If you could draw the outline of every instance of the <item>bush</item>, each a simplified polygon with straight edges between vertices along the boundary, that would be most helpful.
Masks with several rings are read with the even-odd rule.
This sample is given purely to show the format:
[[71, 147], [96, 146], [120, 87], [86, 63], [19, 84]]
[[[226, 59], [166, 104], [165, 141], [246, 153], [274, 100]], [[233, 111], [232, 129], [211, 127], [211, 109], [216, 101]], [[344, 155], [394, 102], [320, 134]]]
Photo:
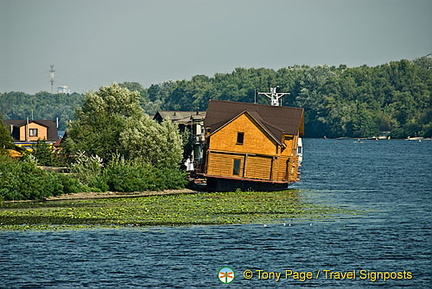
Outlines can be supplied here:
[[49, 179], [48, 173], [41, 170], [32, 163], [21, 161], [16, 161], [7, 157], [1, 157], [0, 174], [0, 185], [1, 193], [6, 200], [29, 199], [34, 199], [46, 197], [53, 193], [49, 192], [53, 185]]
[[[185, 172], [178, 169], [170, 168], [156, 168], [147, 163], [141, 163], [137, 161], [127, 161], [117, 156], [104, 168], [97, 166], [97, 159], [91, 159], [88, 164], [79, 164], [80, 168], [75, 175], [66, 175], [53, 172], [47, 172], [38, 168], [34, 159], [30, 157], [26, 160], [17, 161], [5, 155], [0, 155], [0, 200], [9, 200], [42, 199], [52, 196], [90, 191], [105, 191], [109, 190], [123, 192], [154, 190], [177, 189], [184, 188], [187, 184]], [[75, 177], [79, 176], [84, 183], [82, 183]]]
[[184, 188], [187, 182], [185, 173], [177, 169], [168, 168], [158, 169], [146, 163], [140, 163], [136, 161], [126, 161], [117, 157], [106, 166], [103, 172], [103, 176], [110, 190], [115, 191], [126, 192], [152, 190], [159, 190]]
[[79, 152], [75, 158], [75, 163], [71, 165], [71, 172], [75, 178], [79, 180], [82, 184], [91, 186], [97, 177], [101, 174], [103, 166], [103, 160], [97, 155], [88, 156], [85, 152]]
[[82, 192], [85, 188], [78, 180], [68, 175], [61, 174], [57, 174], [57, 177], [58, 179], [61, 183], [63, 187], [63, 194], [70, 194]]
[[59, 165], [58, 155], [57, 154], [51, 145], [50, 145], [44, 140], [38, 140], [34, 146], [33, 145], [33, 150], [31, 153], [37, 160], [38, 164], [42, 166], [55, 166]]
[[49, 173], [38, 168], [34, 162], [21, 161], [15, 160], [7, 156], [0, 156], [0, 198], [7, 200], [41, 199], [43, 199], [47, 197], [60, 195], [66, 193], [75, 193], [82, 190], [82, 185], [76, 180], [69, 176], [56, 173]]

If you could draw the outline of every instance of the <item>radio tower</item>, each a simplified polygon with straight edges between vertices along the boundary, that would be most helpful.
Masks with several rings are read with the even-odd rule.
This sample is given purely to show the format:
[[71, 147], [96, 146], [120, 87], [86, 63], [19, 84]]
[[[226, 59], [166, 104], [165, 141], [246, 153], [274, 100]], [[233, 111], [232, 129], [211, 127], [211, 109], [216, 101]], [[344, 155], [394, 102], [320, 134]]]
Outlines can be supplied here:
[[50, 71], [49, 69], [50, 75], [51, 90], [51, 94], [55, 93], [54, 92], [54, 79], [55, 73], [54, 75], [55, 70], [54, 69], [54, 65], [50, 65]]
[[258, 93], [258, 94], [267, 96], [270, 100], [271, 102], [271, 106], [279, 106], [281, 105], [279, 101], [280, 98], [285, 95], [289, 95], [291, 93], [277, 93], [277, 88], [279, 87], [270, 87], [270, 93], [261, 93], [263, 92]]

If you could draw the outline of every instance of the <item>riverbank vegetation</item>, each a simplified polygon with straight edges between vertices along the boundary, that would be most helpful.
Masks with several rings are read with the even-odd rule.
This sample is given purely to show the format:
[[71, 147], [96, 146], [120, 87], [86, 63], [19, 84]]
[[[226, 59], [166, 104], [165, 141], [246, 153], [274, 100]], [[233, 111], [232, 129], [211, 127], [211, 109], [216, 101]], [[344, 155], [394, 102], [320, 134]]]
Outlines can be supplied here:
[[[183, 144], [181, 135], [176, 125], [168, 121], [159, 124], [146, 115], [139, 102], [139, 94], [114, 84], [102, 88], [96, 92], [90, 92], [85, 95], [82, 106], [77, 108], [74, 121], [69, 126], [68, 133], [63, 142], [61, 150], [56, 151], [43, 141], [38, 141], [31, 152], [27, 151], [20, 160], [9, 158], [6, 148], [11, 147], [11, 138], [7, 136], [0, 139], [0, 199], [7, 200], [42, 199], [52, 196], [80, 192], [113, 190], [123, 192], [185, 188], [186, 182], [186, 173], [179, 168], [183, 155]], [[38, 166], [60, 165], [66, 166], [70, 173], [66, 174], [43, 171]], [[0, 136], [5, 135], [3, 126], [3, 132]]]
[[75, 193], [85, 190], [84, 186], [71, 176], [57, 173], [44, 171], [37, 167], [37, 164], [34, 158], [27, 157], [26, 160], [20, 160], [20, 161], [13, 159], [7, 155], [0, 153], [0, 201], [7, 200], [43, 199], [44, 198], [64, 194]]
[[44, 229], [50, 230], [101, 227], [134, 227], [157, 226], [213, 225], [236, 224], [259, 224], [284, 223], [288, 226], [290, 222], [295, 222], [299, 220], [314, 220], [328, 218], [340, 214], [353, 214], [353, 212], [339, 208], [305, 202], [300, 196], [301, 192], [297, 190], [289, 190], [276, 192], [241, 192], [184, 194], [128, 198], [35, 202], [5, 202], [0, 208], [0, 229], [10, 230]]
[[[209, 99], [215, 99], [268, 104], [268, 100], [256, 92], [268, 92], [270, 86], [278, 86], [280, 92], [291, 92], [283, 101], [283, 105], [301, 107], [305, 108], [305, 132], [307, 137], [364, 137], [377, 136], [380, 131], [389, 131], [392, 138], [405, 138], [409, 136], [432, 137], [432, 57], [422, 57], [414, 60], [400, 60], [373, 67], [365, 66], [357, 67], [337, 66], [316, 66], [312, 67], [295, 65], [277, 70], [262, 68], [237, 68], [231, 73], [217, 73], [212, 77], [197, 75], [188, 80], [168, 81], [145, 88], [141, 84], [134, 82], [125, 82], [120, 85], [138, 93], [140, 104], [148, 115], [152, 115], [158, 110], [206, 110]], [[34, 114], [35, 119], [53, 119], [59, 116], [61, 128], [65, 129], [65, 121], [73, 119], [73, 108], [82, 104], [84, 96], [78, 94], [64, 95], [52, 95], [46, 92], [30, 95], [20, 92], [8, 92], [0, 94], [0, 111], [7, 119], [24, 119]]]

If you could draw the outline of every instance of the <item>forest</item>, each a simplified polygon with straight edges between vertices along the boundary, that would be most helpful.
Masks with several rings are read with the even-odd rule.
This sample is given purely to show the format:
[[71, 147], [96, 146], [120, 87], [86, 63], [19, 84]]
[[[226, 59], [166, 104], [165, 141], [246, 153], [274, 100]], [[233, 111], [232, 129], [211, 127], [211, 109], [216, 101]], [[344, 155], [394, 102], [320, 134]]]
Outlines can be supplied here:
[[[395, 61], [374, 67], [364, 66], [357, 67], [337, 66], [292, 66], [276, 70], [264, 68], [236, 68], [232, 73], [216, 73], [213, 77], [197, 75], [188, 80], [169, 81], [158, 84], [154, 84], [147, 88], [136, 82], [124, 82], [119, 85], [139, 93], [141, 106], [147, 114], [152, 115], [158, 110], [206, 110], [209, 100], [215, 99], [268, 104], [269, 100], [258, 92], [269, 92], [269, 87], [278, 87], [278, 92], [290, 92], [283, 99], [283, 105], [305, 108], [305, 137], [369, 137], [376, 136], [383, 131], [388, 131], [393, 138], [403, 138], [415, 136], [432, 137], [432, 57], [425, 56], [417, 59]], [[68, 120], [73, 120], [75, 109], [83, 102], [83, 95], [75, 93], [69, 95], [41, 92], [31, 95], [20, 92], [0, 92], [0, 113], [7, 119], [22, 119], [33, 115], [33, 119], [60, 119], [60, 130], [65, 130]]]

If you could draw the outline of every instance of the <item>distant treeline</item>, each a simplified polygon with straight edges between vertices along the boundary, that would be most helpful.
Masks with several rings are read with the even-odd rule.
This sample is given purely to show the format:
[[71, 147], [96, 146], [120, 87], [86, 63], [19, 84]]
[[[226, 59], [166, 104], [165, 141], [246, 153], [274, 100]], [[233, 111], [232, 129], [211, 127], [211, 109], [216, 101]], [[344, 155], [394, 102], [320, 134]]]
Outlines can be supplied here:
[[[365, 137], [376, 136], [382, 131], [390, 131], [392, 137], [403, 138], [410, 136], [432, 137], [432, 57], [422, 57], [412, 61], [404, 60], [396, 61], [374, 67], [365, 66], [350, 68], [344, 65], [336, 66], [293, 66], [277, 70], [262, 68], [238, 68], [227, 74], [217, 73], [212, 77], [198, 75], [189, 80], [168, 81], [145, 88], [137, 82], [124, 82], [119, 85], [141, 93], [141, 104], [148, 114], [153, 114], [158, 110], [206, 110], [209, 99], [215, 99], [268, 104], [268, 99], [257, 92], [269, 92], [269, 87], [278, 86], [278, 92], [291, 92], [283, 98], [283, 105], [301, 107], [305, 108], [305, 131], [307, 137]], [[73, 108], [81, 104], [82, 96], [78, 94], [66, 95], [52, 95], [46, 92], [29, 95], [18, 92], [0, 93], [0, 113], [10, 119], [28, 117], [33, 109], [34, 118], [51, 118], [60, 117], [62, 121], [73, 119]]]
[[50, 119], [54, 120], [58, 117], [59, 121], [59, 130], [66, 130], [67, 122], [74, 119], [75, 108], [81, 105], [83, 100], [83, 95], [77, 93], [69, 94], [50, 94], [52, 93], [42, 91], [32, 95], [21, 92], [12, 92], [0, 94], [0, 115], [5, 119]]

